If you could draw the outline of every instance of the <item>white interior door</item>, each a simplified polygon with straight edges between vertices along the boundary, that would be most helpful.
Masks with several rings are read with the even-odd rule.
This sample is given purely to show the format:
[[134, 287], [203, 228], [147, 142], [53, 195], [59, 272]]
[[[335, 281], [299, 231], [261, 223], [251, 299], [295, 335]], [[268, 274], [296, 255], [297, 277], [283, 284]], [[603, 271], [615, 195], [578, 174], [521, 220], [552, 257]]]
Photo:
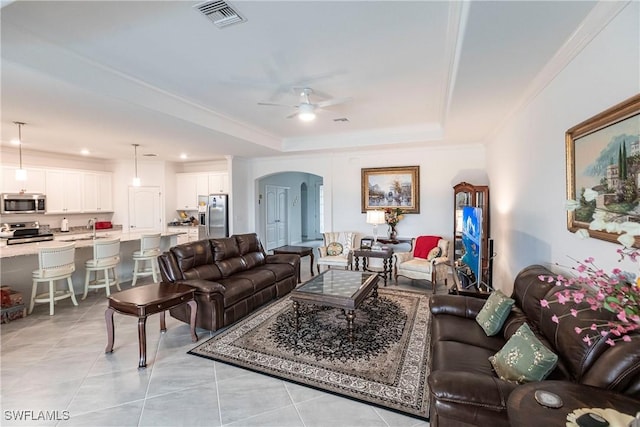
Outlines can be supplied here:
[[160, 188], [155, 186], [150, 186], [146, 187], [129, 187], [129, 227], [131, 232], [141, 232], [162, 231], [161, 223], [160, 202]]
[[268, 250], [286, 245], [288, 241], [287, 237], [288, 233], [287, 209], [288, 191], [287, 187], [281, 187], [265, 185], [266, 215], [266, 250]]

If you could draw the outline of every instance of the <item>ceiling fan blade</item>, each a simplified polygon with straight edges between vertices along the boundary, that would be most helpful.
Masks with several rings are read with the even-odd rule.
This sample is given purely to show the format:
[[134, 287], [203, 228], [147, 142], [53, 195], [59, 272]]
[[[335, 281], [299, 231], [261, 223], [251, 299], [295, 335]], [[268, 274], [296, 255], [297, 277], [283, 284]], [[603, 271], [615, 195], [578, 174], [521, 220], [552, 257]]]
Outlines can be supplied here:
[[348, 102], [349, 102], [354, 98], [348, 97], [346, 98], [340, 98], [323, 101], [319, 102], [315, 104], [314, 105], [319, 108], [323, 108], [335, 105], [342, 104]]
[[273, 103], [259, 102], [258, 101], [257, 105], [268, 106], [273, 106], [291, 108], [297, 108], [297, 106], [295, 105], [289, 105]]
[[297, 112], [294, 113], [287, 116], [285, 117], [288, 119], [290, 119], [298, 116], [299, 113]]

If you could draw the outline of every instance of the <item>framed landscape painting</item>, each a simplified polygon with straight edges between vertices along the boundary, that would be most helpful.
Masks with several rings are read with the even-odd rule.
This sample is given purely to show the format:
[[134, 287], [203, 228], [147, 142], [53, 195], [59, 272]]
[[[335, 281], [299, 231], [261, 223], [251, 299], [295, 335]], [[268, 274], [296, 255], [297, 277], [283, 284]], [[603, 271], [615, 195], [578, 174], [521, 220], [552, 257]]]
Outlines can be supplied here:
[[398, 208], [402, 209], [403, 213], [419, 213], [419, 166], [408, 166], [404, 167], [368, 168], [362, 168], [361, 173], [361, 204], [362, 214], [369, 210], [391, 208]]
[[573, 127], [566, 132], [567, 178], [567, 198], [579, 202], [579, 206], [573, 211], [568, 211], [567, 222], [568, 229], [574, 232], [582, 228], [588, 230], [590, 236], [609, 241], [615, 241], [620, 236], [619, 227], [626, 223], [640, 223], [640, 95], [637, 95]]

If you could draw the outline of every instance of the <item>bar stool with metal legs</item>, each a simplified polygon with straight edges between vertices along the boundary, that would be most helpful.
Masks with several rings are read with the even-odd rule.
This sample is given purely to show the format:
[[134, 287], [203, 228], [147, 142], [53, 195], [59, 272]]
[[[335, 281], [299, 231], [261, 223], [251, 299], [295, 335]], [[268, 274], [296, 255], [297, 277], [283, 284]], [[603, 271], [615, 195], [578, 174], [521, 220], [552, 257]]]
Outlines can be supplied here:
[[[49, 314], [54, 316], [54, 306], [55, 302], [63, 299], [70, 298], [75, 306], [78, 305], [75, 295], [71, 278], [72, 274], [75, 270], [75, 243], [71, 243], [60, 246], [48, 247], [40, 247], [38, 253], [39, 269], [33, 272], [33, 286], [28, 313], [32, 313], [35, 303], [49, 303], [50, 308]], [[48, 282], [48, 292], [37, 295], [37, 289], [38, 283]], [[54, 282], [66, 279], [68, 290], [57, 290]]]
[[[84, 300], [87, 296], [89, 289], [105, 289], [107, 297], [111, 296], [110, 287], [115, 285], [118, 290], [121, 291], [117, 274], [116, 268], [120, 260], [120, 238], [114, 239], [94, 240], [93, 253], [93, 259], [86, 261], [85, 266], [86, 271], [84, 293], [82, 299]], [[95, 280], [90, 280], [91, 272], [95, 272]], [[102, 272], [103, 277], [99, 278], [99, 272]], [[109, 278], [112, 271], [114, 278]]]
[[145, 234], [141, 236], [140, 243], [140, 250], [133, 253], [134, 266], [132, 283], [131, 286], [135, 286], [138, 277], [142, 277], [153, 276], [154, 282], [158, 282], [159, 272], [159, 268], [157, 258], [162, 254], [160, 247], [161, 235], [159, 232], [154, 234]]

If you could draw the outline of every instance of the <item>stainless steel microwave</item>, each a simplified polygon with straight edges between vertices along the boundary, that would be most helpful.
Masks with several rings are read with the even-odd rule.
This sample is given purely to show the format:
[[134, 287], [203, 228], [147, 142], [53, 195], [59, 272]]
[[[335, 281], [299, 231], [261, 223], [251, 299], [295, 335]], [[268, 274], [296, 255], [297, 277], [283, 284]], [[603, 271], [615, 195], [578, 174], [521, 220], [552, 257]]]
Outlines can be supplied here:
[[4, 193], [0, 195], [1, 202], [0, 213], [5, 214], [44, 214], [46, 210], [46, 196], [43, 194], [37, 194], [31, 193], [15, 194]]

